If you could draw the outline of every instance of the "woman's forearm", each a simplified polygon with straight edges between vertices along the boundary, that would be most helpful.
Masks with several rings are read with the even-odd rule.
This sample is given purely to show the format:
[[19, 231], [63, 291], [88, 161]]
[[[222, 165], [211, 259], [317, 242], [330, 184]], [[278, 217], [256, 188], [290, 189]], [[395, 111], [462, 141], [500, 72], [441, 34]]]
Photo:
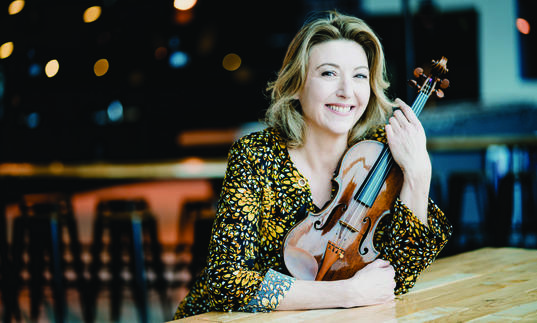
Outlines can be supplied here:
[[394, 277], [395, 273], [393, 268], [388, 261], [377, 259], [360, 270], [352, 277], [348, 279], [335, 281], [314, 281], [296, 280], [276, 309], [277, 310], [296, 310], [330, 308], [345, 308], [378, 304], [393, 300], [395, 284]]
[[418, 174], [404, 174], [404, 179], [400, 194], [400, 199], [426, 227], [428, 224], [427, 212], [428, 204], [428, 200], [431, 177], [431, 170], [430, 165], [424, 169]]
[[312, 281], [296, 280], [293, 285], [279, 305], [275, 310], [292, 310], [315, 309], [328, 308], [349, 307], [345, 305], [347, 295], [344, 291], [345, 289], [343, 285], [345, 281]]

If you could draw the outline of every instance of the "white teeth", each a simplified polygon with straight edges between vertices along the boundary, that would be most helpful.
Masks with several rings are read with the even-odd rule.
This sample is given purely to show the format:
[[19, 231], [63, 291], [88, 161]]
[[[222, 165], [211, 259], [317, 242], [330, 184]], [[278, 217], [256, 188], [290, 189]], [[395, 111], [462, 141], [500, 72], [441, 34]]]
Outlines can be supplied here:
[[337, 112], [344, 113], [348, 112], [352, 109], [351, 108], [350, 106], [343, 107], [332, 105], [327, 105], [328, 108], [332, 110]]

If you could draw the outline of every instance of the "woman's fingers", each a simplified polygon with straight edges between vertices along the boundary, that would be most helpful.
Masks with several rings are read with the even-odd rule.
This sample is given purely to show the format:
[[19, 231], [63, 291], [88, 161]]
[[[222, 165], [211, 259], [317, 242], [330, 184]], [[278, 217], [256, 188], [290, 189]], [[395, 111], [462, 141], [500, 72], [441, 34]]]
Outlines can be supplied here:
[[388, 261], [381, 259], [376, 259], [372, 263], [368, 264], [371, 266], [378, 267], [386, 267], [391, 266], [389, 261]]
[[399, 111], [401, 111], [408, 120], [409, 121], [417, 120], [417, 118], [412, 108], [403, 101], [401, 99], [397, 98], [395, 101], [395, 102], [400, 109]]

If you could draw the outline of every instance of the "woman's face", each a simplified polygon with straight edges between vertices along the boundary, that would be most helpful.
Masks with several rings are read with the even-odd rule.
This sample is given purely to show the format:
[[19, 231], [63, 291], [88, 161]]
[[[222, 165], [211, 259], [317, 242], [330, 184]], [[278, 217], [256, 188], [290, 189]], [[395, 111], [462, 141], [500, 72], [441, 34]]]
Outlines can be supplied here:
[[370, 95], [369, 67], [367, 57], [361, 45], [353, 41], [347, 40], [333, 40], [315, 45], [311, 48], [305, 84], [297, 95], [302, 107], [305, 122], [310, 131], [314, 131], [329, 135], [348, 135], [349, 130], [356, 124], [366, 109]]

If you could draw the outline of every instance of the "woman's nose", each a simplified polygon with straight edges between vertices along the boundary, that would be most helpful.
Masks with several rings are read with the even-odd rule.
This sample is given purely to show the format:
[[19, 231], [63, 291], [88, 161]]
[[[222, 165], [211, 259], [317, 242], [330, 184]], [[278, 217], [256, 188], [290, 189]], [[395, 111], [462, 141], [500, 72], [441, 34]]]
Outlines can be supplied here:
[[341, 78], [341, 79], [338, 85], [338, 89], [336, 94], [341, 97], [349, 98], [352, 94], [352, 90], [351, 81], [346, 78]]

